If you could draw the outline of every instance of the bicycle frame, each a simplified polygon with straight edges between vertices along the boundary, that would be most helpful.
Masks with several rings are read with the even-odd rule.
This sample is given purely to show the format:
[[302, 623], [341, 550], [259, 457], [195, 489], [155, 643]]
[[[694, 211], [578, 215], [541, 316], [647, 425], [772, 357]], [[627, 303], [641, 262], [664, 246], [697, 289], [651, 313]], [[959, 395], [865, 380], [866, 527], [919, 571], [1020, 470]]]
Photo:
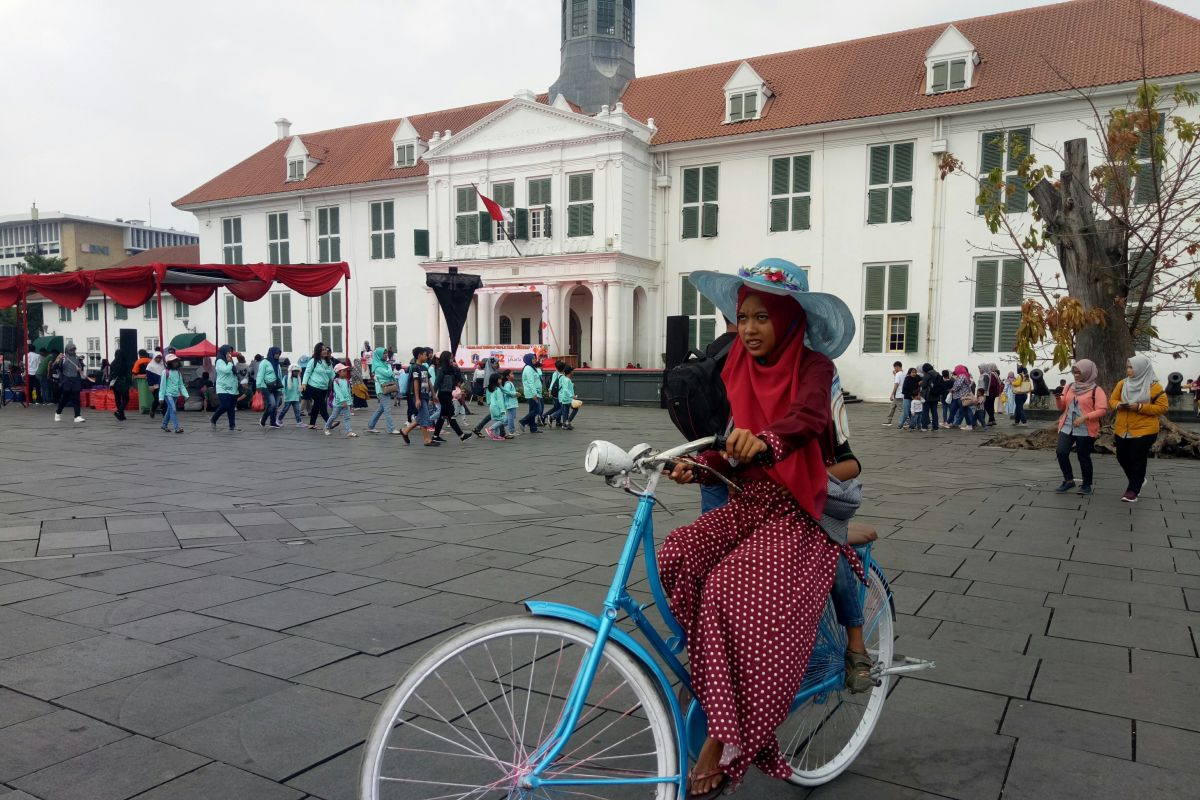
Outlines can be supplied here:
[[[686, 718], [660, 664], [665, 664], [691, 691], [690, 675], [677, 656], [687, 646], [684, 631], [670, 611], [659, 577], [654, 544], [652, 515], [659, 474], [656, 470], [648, 478], [645, 490], [640, 493], [637, 508], [599, 618], [568, 606], [532, 601], [526, 604], [532, 614], [566, 618], [582, 624], [594, 623], [596, 638], [568, 694], [564, 710], [549, 738], [532, 756], [538, 760], [535, 768], [520, 781], [527, 790], [545, 786], [592, 785], [620, 785], [678, 783], [681, 798], [685, 798], [688, 755]], [[671, 776], [635, 778], [545, 778], [541, 777], [562, 752], [581, 714], [584, 702], [591, 689], [603, 651], [610, 638], [616, 638], [647, 666], [658, 682], [672, 712], [679, 756], [679, 774]], [[664, 640], [643, 612], [645, 608], [629, 595], [627, 585], [639, 549], [643, 550], [652, 598], [671, 636]], [[803, 686], [793, 705], [793, 709], [811, 698], [837, 689], [845, 679], [841, 673], [836, 673], [811, 686]], [[626, 614], [649, 643], [658, 662], [623, 631], [613, 628], [621, 611]], [[864, 573], [873, 568], [868, 544], [863, 559]], [[866, 583], [860, 586], [860, 601], [865, 600]]]

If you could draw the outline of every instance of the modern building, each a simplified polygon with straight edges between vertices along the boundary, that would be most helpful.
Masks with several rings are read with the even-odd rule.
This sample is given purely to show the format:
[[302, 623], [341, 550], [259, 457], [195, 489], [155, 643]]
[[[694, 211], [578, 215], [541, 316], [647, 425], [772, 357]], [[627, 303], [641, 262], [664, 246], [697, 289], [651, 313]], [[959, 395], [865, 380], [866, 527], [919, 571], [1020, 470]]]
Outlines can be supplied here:
[[[447, 347], [447, 335], [424, 275], [454, 268], [483, 278], [464, 336], [472, 344], [544, 343], [553, 354], [571, 354], [595, 367], [661, 366], [667, 315], [689, 316], [691, 345], [702, 346], [724, 328], [717, 311], [689, 286], [686, 275], [701, 268], [729, 271], [773, 255], [808, 266], [811, 289], [841, 295], [858, 319], [856, 338], [838, 364], [845, 385], [860, 396], [882, 398], [894, 359], [909, 364], [1010, 363], [1022, 295], [1019, 265], [989, 252], [1004, 241], [991, 234], [976, 208], [977, 182], [970, 176], [939, 174], [944, 155], [956, 155], [971, 175], [1016, 170], [1012, 153], [1026, 147], [1046, 164], [1069, 138], [1096, 138], [1094, 113], [1127, 103], [1143, 76], [1168, 85], [1200, 83], [1200, 20], [1140, 0], [1080, 0], [644, 77], [634, 77], [634, 0], [574, 0], [562, 3], [561, 71], [550, 92], [311, 133], [292, 134], [288, 120], [278, 119], [276, 140], [175, 202], [199, 221], [201, 260], [231, 263], [349, 261], [349, 342], [343, 340], [345, 299], [340, 290], [312, 300], [282, 290], [252, 305], [221, 293], [221, 339], [259, 353], [274, 343], [295, 354], [322, 340], [340, 353], [365, 340], [406, 350], [417, 344]], [[485, 212], [475, 187], [512, 212], [511, 242]], [[1197, 333], [1181, 320], [1155, 320], [1165, 337], [1194, 342]], [[1197, 361], [1166, 361], [1158, 369], [1197, 372]], [[1012, 201], [1013, 222], [1030, 220], [1020, 192]], [[1143, 53], [1133, 33], [1143, 24], [1148, 45]]]
[[35, 253], [67, 259], [67, 271], [109, 268], [130, 256], [150, 248], [198, 244], [200, 238], [195, 234], [150, 226], [141, 220], [104, 220], [58, 212], [38, 212], [29, 214], [0, 217], [0, 276], [18, 274], [25, 263], [24, 256]]

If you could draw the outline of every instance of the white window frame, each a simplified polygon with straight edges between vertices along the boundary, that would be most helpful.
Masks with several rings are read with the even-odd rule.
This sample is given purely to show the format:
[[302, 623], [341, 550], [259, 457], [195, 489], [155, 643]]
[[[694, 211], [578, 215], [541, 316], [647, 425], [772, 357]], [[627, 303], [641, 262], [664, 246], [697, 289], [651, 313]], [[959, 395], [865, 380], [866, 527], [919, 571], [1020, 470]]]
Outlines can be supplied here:
[[[763, 100], [762, 91], [758, 89], [732, 91], [727, 94], [726, 105], [725, 124], [754, 120], [761, 118]], [[750, 114], [746, 112], [746, 99], [753, 99], [754, 109]]]
[[[969, 53], [952, 56], [935, 58], [927, 62], [927, 94], [940, 94], [958, 91], [970, 88], [973, 69], [972, 57]], [[936, 88], [936, 80], [935, 75], [939, 67], [944, 67], [946, 71], [944, 88]], [[961, 64], [963, 72], [962, 84], [955, 87], [953, 77], [955, 64]]]
[[231, 294], [225, 294], [225, 313], [224, 317], [226, 336], [226, 342], [239, 352], [243, 352], [247, 349], [246, 342], [245, 305], [243, 300]]
[[189, 305], [175, 298], [173, 305], [173, 313], [174, 319], [187, 319], [191, 317], [191, 309]]
[[145, 349], [152, 353], [158, 351], [160, 346], [160, 340], [158, 336], [146, 336], [144, 340]]
[[[769, 199], [768, 210], [768, 233], [777, 233], [811, 230], [812, 198], [812, 152], [772, 157], [769, 162], [768, 191]], [[776, 193], [774, 183], [776, 162], [787, 161], [787, 184], [786, 191]], [[796, 164], [798, 159], [808, 159], [808, 189], [797, 192]], [[773, 220], [777, 201], [786, 203], [787, 214], [785, 227], [774, 227]], [[795, 226], [798, 207], [802, 207], [806, 201], [808, 205], [806, 215], [809, 224], [799, 227]]]
[[[1019, 165], [1010, 165], [1010, 159], [1013, 133], [1024, 132], [1028, 135], [1026, 152], [1020, 155], [1021, 160], [1032, 151], [1034, 144], [1032, 124], [1026, 124], [980, 131], [978, 139], [979, 157], [979, 178], [981, 183], [988, 178], [991, 170], [984, 170], [984, 149], [986, 141], [994, 141], [997, 136], [1002, 136], [1002, 162], [1000, 166], [1006, 183], [998, 190], [1005, 195], [1005, 214], [1028, 213], [1028, 204], [1029, 196], [1019, 175]], [[1014, 210], [1007, 207], [1011, 197], [1024, 197], [1023, 208]], [[1011, 183], [1017, 188], [1010, 196], [1006, 188]], [[976, 201], [976, 214], [982, 217], [981, 208]]]
[[[704, 239], [715, 238], [719, 231], [720, 164], [707, 164], [681, 167], [680, 192], [680, 239]], [[710, 172], [716, 175], [716, 194], [710, 201], [705, 199], [705, 178]], [[696, 174], [696, 195], [694, 201], [687, 198], [687, 174], [693, 170]], [[695, 235], [688, 235], [687, 220], [690, 212], [695, 212]], [[711, 209], [712, 229], [711, 233], [706, 233], [705, 223], [709, 216]]]
[[143, 306], [143, 316], [145, 320], [158, 320], [158, 307], [155, 299], [153, 298], [148, 300]]
[[543, 233], [546, 207], [542, 206], [529, 208], [529, 235], [530, 239], [546, 238]]
[[85, 303], [85, 319], [88, 321], [98, 321], [101, 319], [100, 312], [100, 303], [96, 301], [89, 301]]
[[292, 349], [291, 291], [270, 292], [270, 321], [272, 346], [278, 347], [285, 353], [290, 353]]
[[101, 355], [100, 350], [102, 342], [100, 337], [86, 337], [86, 350], [87, 364], [89, 368], [99, 368], [101, 365]]
[[[970, 349], [971, 353], [1012, 353], [1015, 347], [1016, 328], [1020, 322], [1021, 308], [1024, 298], [1024, 279], [1025, 263], [1019, 259], [1006, 259], [995, 257], [976, 258], [972, 263], [971, 324]], [[987, 263], [995, 264], [996, 278], [986, 305], [980, 305], [980, 295], [987, 289], [980, 279], [980, 269]], [[991, 315], [989, 335], [992, 349], [976, 350], [977, 333], [982, 322], [981, 316]], [[1005, 349], [1000, 339], [1005, 319], [1009, 321], [1013, 334], [1012, 347]], [[1015, 303], [1011, 302], [1004, 304], [1006, 286], [1015, 282], [1018, 292]], [[1005, 270], [1015, 271], [1014, 281], [1005, 281]]]
[[[398, 345], [397, 306], [397, 291], [395, 287], [381, 287], [371, 289], [372, 301], [372, 346], [377, 347], [384, 347], [396, 351]], [[377, 313], [382, 308], [382, 314]]]
[[318, 226], [317, 230], [318, 258], [318, 263], [335, 263], [341, 261], [340, 248], [340, 206], [325, 206], [317, 208]]
[[114, 315], [113, 317], [115, 321], [121, 321], [128, 320], [129, 309], [117, 303], [114, 307]]
[[[866, 209], [864, 219], [869, 226], [910, 223], [913, 219], [913, 198], [915, 191], [916, 151], [916, 141], [902, 141], [875, 144], [867, 146], [867, 159], [866, 174], [867, 178]], [[879, 183], [872, 183], [872, 167], [875, 150], [885, 147], [888, 156], [886, 181]], [[909, 180], [897, 180], [896, 169], [896, 148], [905, 146], [910, 148]], [[883, 220], [872, 222], [870, 217], [872, 192], [887, 192]], [[896, 189], [909, 189], [908, 219], [896, 219]]]
[[[595, 235], [595, 206], [596, 184], [594, 170], [567, 174], [568, 188], [568, 195], [566, 236], [573, 238], [586, 238]], [[572, 201], [570, 194], [570, 187], [572, 178], [580, 177], [588, 176], [589, 193], [587, 197], [578, 197]], [[574, 209], [579, 209], [578, 214], [579, 218], [578, 229], [575, 234], [571, 234], [571, 214]], [[585, 208], [588, 212], [589, 230], [583, 231], [583, 215]]]
[[[860, 321], [864, 332], [861, 342], [861, 352], [865, 355], [915, 353], [920, 343], [920, 314], [910, 309], [913, 296], [912, 278], [914, 273], [912, 263], [903, 261], [869, 262], [863, 265], [863, 290]], [[883, 268], [882, 308], [868, 308], [868, 284], [867, 277], [868, 271], [877, 268]], [[866, 321], [867, 317], [881, 317], [881, 351], [866, 351]], [[891, 292], [893, 271], [897, 268], [903, 268], [905, 275], [904, 303], [899, 303]], [[914, 340], [910, 349], [908, 338], [908, 319], [916, 314]], [[899, 335], [899, 345], [894, 344]]]
[[479, 222], [479, 198], [474, 186], [455, 186], [455, 225], [454, 242], [455, 246], [464, 246], [477, 245], [480, 239]]
[[306, 176], [307, 159], [303, 157], [293, 158], [287, 160], [288, 173], [287, 182], [303, 181]]
[[406, 168], [415, 166], [416, 156], [416, 144], [412, 142], [406, 143], [399, 143], [395, 145], [394, 154], [394, 167], [399, 168]]
[[222, 247], [223, 263], [228, 264], [244, 264], [243, 256], [241, 216], [236, 217], [225, 217], [221, 219], [222, 233]]
[[[688, 274], [680, 275], [680, 314], [689, 318], [688, 349], [702, 350], [716, 338], [725, 332], [724, 319], [722, 314], [711, 301], [704, 297], [688, 280]], [[711, 337], [706, 329], [711, 324]]]
[[344, 351], [343, 335], [344, 331], [344, 306], [343, 293], [341, 289], [334, 289], [319, 297], [319, 333], [320, 341], [330, 348], [331, 352], [336, 354]]
[[288, 217], [288, 211], [267, 213], [267, 231], [268, 257], [271, 264], [290, 264], [290, 237]]
[[[395, 204], [393, 200], [372, 201], [369, 205], [370, 245], [370, 260], [391, 260], [395, 258]], [[376, 218], [378, 214], [378, 226]]]

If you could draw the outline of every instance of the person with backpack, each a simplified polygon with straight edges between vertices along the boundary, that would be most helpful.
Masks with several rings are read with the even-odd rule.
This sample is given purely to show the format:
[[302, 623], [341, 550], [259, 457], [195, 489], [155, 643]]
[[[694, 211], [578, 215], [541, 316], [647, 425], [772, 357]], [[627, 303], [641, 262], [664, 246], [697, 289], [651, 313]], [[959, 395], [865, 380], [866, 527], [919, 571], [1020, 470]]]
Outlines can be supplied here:
[[1160, 417], [1167, 413], [1169, 400], [1163, 388], [1158, 382], [1149, 359], [1145, 355], [1136, 354], [1127, 360], [1126, 377], [1119, 381], [1113, 391], [1110, 405], [1116, 412], [1114, 427], [1114, 445], [1117, 459], [1127, 478], [1127, 488], [1121, 499], [1127, 503], [1136, 503], [1145, 482], [1149, 452], [1160, 430]]
[[547, 390], [552, 401], [552, 406], [549, 414], [544, 414], [541, 423], [543, 426], [549, 424], [552, 428], [554, 423], [559, 418], [560, 403], [558, 396], [558, 384], [562, 377], [563, 371], [567, 364], [564, 360], [555, 360], [555, 371], [552, 375]]
[[901, 385], [901, 393], [903, 402], [901, 418], [898, 428], [902, 430], [915, 430], [918, 426], [918, 414], [914, 413], [913, 407], [913, 401], [919, 397], [921, 378], [916, 367], [910, 367]]
[[992, 426], [996, 425], [995, 412], [995, 404], [1001, 393], [1002, 385], [998, 365], [988, 362], [979, 365], [980, 377], [978, 386], [984, 390], [985, 399], [984, 408], [987, 418], [987, 425]]
[[79, 424], [86, 421], [81, 415], [81, 405], [80, 394], [86, 369], [82, 361], [76, 354], [76, 345], [72, 342], [68, 342], [65, 347], [65, 352], [56, 358], [52, 368], [59, 370], [61, 375], [59, 397], [54, 418], [55, 423], [61, 421], [61, 415], [65, 406], [71, 405], [74, 412], [74, 422]]
[[506, 430], [509, 438], [521, 434], [516, 425], [516, 413], [519, 403], [518, 392], [512, 378], [512, 370], [504, 369], [501, 374], [501, 389], [504, 394], [506, 415]]
[[352, 368], [349, 364], [339, 363], [334, 367], [335, 377], [333, 384], [333, 414], [325, 423], [323, 434], [327, 436], [332, 435], [333, 428], [337, 427], [341, 417], [345, 416], [345, 438], [356, 438], [357, 434], [353, 432], [351, 416], [352, 398], [349, 377]]
[[396, 428], [391, 411], [391, 406], [398, 391], [398, 387], [392, 367], [387, 361], [385, 348], [377, 347], [373, 352], [373, 356], [370, 365], [370, 373], [375, 383], [375, 389], [378, 406], [369, 421], [366, 429], [368, 433], [378, 433], [376, 426], [381, 416], [385, 423], [388, 434], [399, 435], [400, 431]]
[[919, 422], [919, 426], [922, 431], [935, 431], [939, 430], [938, 407], [945, 393], [945, 387], [940, 374], [933, 367], [929, 362], [922, 364], [922, 374], [919, 392], [923, 402], [923, 407]]
[[276, 425], [282, 428], [282, 423], [289, 409], [293, 412], [297, 428], [302, 424], [302, 415], [300, 406], [301, 392], [300, 388], [302, 368], [298, 364], [289, 368], [289, 374], [285, 379], [282, 394], [282, 402], [277, 412]]
[[469, 433], [464, 432], [455, 417], [453, 394], [455, 389], [462, 381], [462, 372], [449, 351], [443, 351], [439, 357], [439, 367], [435, 372], [437, 384], [438, 416], [434, 429], [434, 440], [440, 440], [442, 427], [447, 423], [462, 442], [471, 438]]
[[527, 414], [519, 420], [520, 429], [528, 428], [530, 433], [539, 433], [538, 427], [544, 408], [542, 395], [543, 389], [541, 369], [535, 365], [536, 358], [533, 353], [526, 353], [523, 357], [524, 366], [521, 373], [522, 390], [529, 410]]
[[506, 415], [505, 398], [501, 385], [503, 376], [498, 372], [493, 372], [490, 376], [488, 385], [485, 391], [489, 413], [486, 436], [494, 441], [501, 441], [512, 438], [511, 434], [507, 434], [505, 430]]
[[313, 354], [303, 373], [301, 388], [303, 395], [311, 401], [308, 429], [316, 430], [316, 420], [318, 415], [328, 424], [330, 417], [328, 407], [328, 401], [331, 384], [334, 378], [334, 367], [330, 348], [321, 341], [315, 345]]
[[180, 363], [177, 355], [170, 353], [165, 360], [164, 367], [159, 386], [159, 398], [163, 408], [163, 420], [161, 428], [164, 432], [169, 432], [169, 426], [174, 428], [174, 434], [182, 434], [185, 430], [179, 425], [177, 399], [187, 395], [179, 369]]
[[428, 355], [426, 348], [418, 346], [413, 348], [413, 358], [409, 365], [407, 393], [412, 410], [411, 420], [400, 432], [407, 446], [410, 442], [409, 434], [416, 428], [420, 427], [424, 441], [424, 446], [431, 447], [441, 446], [439, 442], [435, 441], [432, 433], [435, 422], [431, 400], [430, 376], [426, 366]]
[[1071, 450], [1075, 449], [1079, 460], [1083, 483], [1079, 490], [1080, 495], [1090, 495], [1093, 491], [1093, 468], [1091, 458], [1095, 440], [1099, 434], [1100, 422], [1107, 412], [1107, 399], [1103, 390], [1096, 383], [1097, 367], [1090, 359], [1079, 359], [1071, 369], [1074, 380], [1056, 400], [1058, 408], [1062, 413], [1058, 422], [1058, 436], [1056, 455], [1064, 479], [1055, 491], [1062, 494], [1076, 487], [1069, 457]]
[[1027, 426], [1028, 422], [1025, 407], [1033, 388], [1032, 380], [1028, 374], [1027, 368], [1022, 365], [1017, 368], [1016, 375], [1011, 390], [1014, 401], [1013, 414], [1013, 426]]
[[575, 369], [568, 364], [565, 365], [557, 385], [559, 406], [558, 415], [558, 428], [568, 430], [573, 430], [573, 420], [577, 416], [581, 403], [575, 395], [573, 380], [572, 376]]
[[266, 358], [259, 362], [255, 382], [258, 392], [262, 395], [264, 408], [260, 421], [260, 427], [266, 427], [269, 422], [271, 428], [282, 428], [277, 419], [277, 411], [281, 403], [281, 390], [283, 386], [283, 372], [279, 362], [279, 358], [282, 352], [280, 348], [272, 346], [268, 351]]

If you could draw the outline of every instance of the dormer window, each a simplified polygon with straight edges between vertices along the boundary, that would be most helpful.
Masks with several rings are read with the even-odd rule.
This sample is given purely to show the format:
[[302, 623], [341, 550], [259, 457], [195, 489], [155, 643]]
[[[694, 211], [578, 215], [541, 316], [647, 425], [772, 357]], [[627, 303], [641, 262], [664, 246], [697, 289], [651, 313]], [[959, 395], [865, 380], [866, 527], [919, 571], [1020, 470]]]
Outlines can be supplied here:
[[409, 143], [405, 144], [398, 144], [395, 148], [395, 167], [400, 168], [411, 167], [415, 165], [415, 143]]
[[[406, 119], [401, 119], [391, 139], [393, 150], [394, 168], [410, 168], [416, 165], [416, 161], [428, 150], [428, 146], [424, 143], [414, 126]], [[435, 130], [434, 135], [438, 135]]]
[[973, 85], [974, 73], [980, 59], [973, 45], [952, 24], [939, 37], [926, 53], [926, 94], [935, 94], [966, 89]]
[[725, 124], [759, 119], [771, 94], [763, 78], [744, 60], [735, 70], [723, 87], [725, 94]]
[[294, 158], [288, 160], [288, 181], [300, 181], [304, 180], [306, 173], [306, 158]]

